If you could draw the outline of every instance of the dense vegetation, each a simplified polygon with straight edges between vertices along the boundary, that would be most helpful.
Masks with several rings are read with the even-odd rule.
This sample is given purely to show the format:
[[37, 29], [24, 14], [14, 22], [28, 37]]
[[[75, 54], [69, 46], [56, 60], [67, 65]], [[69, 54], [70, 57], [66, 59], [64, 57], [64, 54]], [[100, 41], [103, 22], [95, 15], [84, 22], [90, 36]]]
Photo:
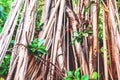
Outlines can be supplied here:
[[[8, 15], [11, 8], [11, 6], [12, 0], [0, 0], [0, 33], [1, 33], [6, 20]], [[9, 69], [10, 61], [11, 54], [11, 50], [9, 49], [11, 49], [14, 42], [13, 41], [12, 39], [10, 46], [8, 50], [10, 50], [10, 51], [7, 51], [6, 55], [1, 65], [0, 66], [0, 76], [1, 76], [5, 77], [6, 77]], [[0, 79], [1, 80], [2, 80], [2, 77]]]

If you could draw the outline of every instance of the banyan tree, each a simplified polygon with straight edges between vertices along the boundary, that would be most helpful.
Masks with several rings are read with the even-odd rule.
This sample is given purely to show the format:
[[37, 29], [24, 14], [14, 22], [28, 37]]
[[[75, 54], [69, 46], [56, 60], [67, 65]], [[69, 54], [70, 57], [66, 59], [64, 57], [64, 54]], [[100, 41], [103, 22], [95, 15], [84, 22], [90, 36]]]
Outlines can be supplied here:
[[[68, 71], [75, 71], [75, 69], [80, 68], [80, 76], [87, 74], [89, 75], [90, 79], [92, 79], [92, 73], [97, 71], [98, 75], [98, 80], [120, 80], [120, 23], [118, 14], [118, 10], [116, 0], [43, 0], [43, 4], [40, 6], [43, 6], [42, 14], [41, 19], [42, 25], [38, 26], [42, 28], [42, 30], [36, 31], [36, 20], [38, 13], [37, 14], [38, 8], [38, 0], [14, 0], [12, 7], [3, 29], [0, 35], [0, 65], [4, 58], [9, 46], [9, 45], [14, 33], [15, 35], [15, 42], [11, 53], [11, 57], [8, 74], [6, 80], [63, 80], [67, 74]], [[30, 51], [29, 44], [35, 39], [33, 38], [37, 38], [40, 40], [44, 40], [42, 44], [46, 51], [46, 54], [42, 54], [38, 52], [38, 53], [34, 51]], [[99, 39], [100, 25], [101, 27], [103, 36], [101, 40]], [[19, 25], [17, 25], [18, 17], [19, 19]], [[20, 13], [21, 14], [20, 19], [19, 17]], [[101, 50], [102, 47], [103, 53]], [[37, 54], [37, 57], [34, 55]], [[70, 80], [72, 79], [65, 79]], [[75, 79], [78, 80], [80, 79]]]

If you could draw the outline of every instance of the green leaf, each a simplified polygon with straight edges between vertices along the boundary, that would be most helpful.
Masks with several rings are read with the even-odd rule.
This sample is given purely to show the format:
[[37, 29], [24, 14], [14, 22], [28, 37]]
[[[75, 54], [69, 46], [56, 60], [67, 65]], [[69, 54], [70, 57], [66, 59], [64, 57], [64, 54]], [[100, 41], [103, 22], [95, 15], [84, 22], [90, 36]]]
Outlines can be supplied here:
[[5, 59], [10, 59], [11, 57], [11, 55], [7, 55], [6, 54]]
[[39, 30], [37, 31], [41, 30], [41, 26], [45, 23], [37, 21], [36, 24], [36, 30]]
[[98, 73], [97, 72], [93, 72], [92, 75], [92, 76], [93, 79], [97, 79], [98, 77]]
[[74, 37], [72, 37], [72, 47], [75, 43], [76, 38]]
[[42, 26], [44, 23], [45, 22], [40, 22], [39, 26]]
[[73, 76], [73, 71], [67, 71], [68, 76], [72, 76], [71, 77]]
[[76, 78], [80, 78], [80, 68], [77, 68], [74, 73], [75, 77]]
[[46, 46], [44, 45], [42, 45], [37, 49], [38, 53], [46, 54], [47, 53], [46, 48]]
[[77, 68], [76, 71], [80, 71], [80, 68]]
[[86, 9], [85, 7], [84, 13], [88, 12], [90, 9], [93, 3], [94, 5], [95, 3], [95, 1], [91, 1], [88, 5]]
[[80, 80], [80, 78], [76, 78], [75, 80]]
[[1, 33], [3, 28], [1, 26], [0, 29], [0, 33]]
[[34, 48], [29, 49], [34, 53], [36, 49]]
[[39, 25], [39, 27], [43, 25], [45, 23], [37, 21], [36, 23], [38, 28]]
[[83, 33], [84, 38], [85, 37], [88, 37], [88, 33]]
[[104, 48], [102, 46], [100, 50], [103, 54], [104, 52]]
[[4, 7], [0, 5], [0, 15], [1, 17], [0, 18], [2, 18], [4, 22], [5, 22], [7, 14], [4, 10]]
[[6, 80], [2, 77], [0, 77], [0, 80]]
[[41, 39], [43, 40], [39, 40], [38, 44], [39, 46], [42, 45], [45, 41], [45, 39]]
[[80, 43], [84, 40], [82, 40], [83, 38], [83, 36], [82, 36], [78, 38], [77, 37], [77, 42]]
[[82, 29], [79, 33], [79, 36], [82, 36], [84, 32], [83, 31]]
[[36, 38], [28, 45], [30, 46], [28, 46], [31, 52], [35, 53], [35, 55], [38, 55], [39, 53], [42, 54], [46, 54], [47, 53], [46, 48], [45, 44], [44, 46], [43, 44], [45, 40], [46, 39], [39, 40], [41, 39]]
[[31, 46], [34, 48], [38, 47], [38, 44], [32, 44]]
[[9, 43], [14, 44], [15, 42], [15, 40], [11, 40], [11, 42]]
[[4, 11], [4, 7], [0, 5], [0, 12]]
[[74, 4], [77, 5], [78, 1], [79, 0], [74, 0]]
[[75, 71], [74, 76], [75, 74], [75, 78], [80, 78], [80, 72], [79, 71]]
[[45, 55], [47, 52], [46, 50], [42, 49], [40, 49], [41, 54]]
[[89, 80], [89, 75], [86, 74], [82, 76], [81, 79], [82, 80]]
[[46, 46], [45, 45], [41, 45], [40, 48], [41, 49], [46, 49]]
[[0, 75], [4, 75], [6, 71], [6, 68], [2, 68], [0, 67], [1, 68], [0, 71]]
[[93, 32], [94, 31], [90, 29], [86, 31], [87, 33], [92, 34]]
[[36, 37], [33, 41], [33, 43], [38, 43], [39, 39], [37, 38]]
[[79, 32], [75, 30], [74, 33], [75, 36], [79, 36]]
[[66, 77], [65, 75], [64, 80], [73, 80], [71, 77], [67, 76]]

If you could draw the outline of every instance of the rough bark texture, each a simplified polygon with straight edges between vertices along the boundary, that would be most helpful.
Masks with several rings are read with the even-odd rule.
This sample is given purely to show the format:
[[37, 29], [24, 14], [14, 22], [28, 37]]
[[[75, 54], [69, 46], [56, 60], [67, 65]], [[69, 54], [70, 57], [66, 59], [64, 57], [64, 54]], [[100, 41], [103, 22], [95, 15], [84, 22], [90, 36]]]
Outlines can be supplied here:
[[[35, 27], [37, 4], [37, 0], [25, 0], [25, 2], [23, 8], [22, 16], [18, 27], [17, 30], [14, 47], [13, 46], [12, 55], [9, 71], [7, 78], [7, 80], [62, 80], [66, 75], [67, 77], [67, 71], [70, 70], [75, 70], [76, 68], [80, 68], [81, 75], [88, 74], [90, 75], [90, 78], [92, 78], [92, 74], [94, 71], [98, 72], [100, 77], [98, 78], [101, 80], [120, 80], [120, 58], [119, 60], [120, 54], [120, 36], [119, 31], [120, 25], [116, 25], [117, 21], [120, 22], [119, 19], [115, 0], [102, 0], [100, 3], [99, 0], [95, 0], [95, 2], [92, 2], [92, 0], [80, 0], [76, 3], [72, 0], [44, 0], [44, 5], [42, 17], [41, 22], [44, 22], [42, 29], [37, 35], [39, 39], [45, 39], [44, 45], [45, 43], [46, 47], [47, 53], [48, 54], [40, 56], [37, 58], [34, 57], [33, 54], [29, 53], [28, 48], [28, 44], [33, 40], [35, 33]], [[17, 19], [24, 0], [15, 0], [8, 18], [4, 26], [4, 28], [0, 37], [0, 62], [1, 64], [3, 57], [4, 59], [5, 54], [10, 43], [11, 38], [12, 38]], [[102, 20], [103, 35], [102, 44], [99, 43], [101, 43], [98, 36], [99, 32], [99, 11], [100, 7], [102, 10], [102, 14], [103, 22]], [[86, 34], [87, 30], [92, 30], [93, 33], [88, 33], [87, 36], [83, 35], [79, 35], [75, 33], [75, 31], [79, 33], [82, 32]], [[78, 40], [73, 40], [74, 36], [78, 38]], [[103, 53], [99, 50], [103, 47]], [[108, 64], [108, 61], [110, 61], [110, 64]]]

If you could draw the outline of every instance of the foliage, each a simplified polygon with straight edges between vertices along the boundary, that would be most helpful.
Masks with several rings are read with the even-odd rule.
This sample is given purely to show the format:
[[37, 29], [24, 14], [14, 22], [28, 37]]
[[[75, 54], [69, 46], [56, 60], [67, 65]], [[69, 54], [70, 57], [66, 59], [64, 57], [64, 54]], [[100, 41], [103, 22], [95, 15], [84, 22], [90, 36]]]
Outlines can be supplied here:
[[[4, 10], [4, 7], [0, 5], [0, 19], [4, 21], [5, 22], [7, 14]], [[0, 22], [2, 22], [1, 20]]]
[[77, 68], [74, 72], [72, 71], [67, 71], [67, 73], [68, 75], [63, 78], [66, 80], [80, 80], [80, 68]]
[[[11, 3], [14, 1], [12, 0], [0, 0], [0, 34], [2, 31], [3, 27], [8, 15], [11, 8]], [[30, 51], [38, 55], [39, 53], [42, 54], [46, 54], [46, 52], [47, 52], [45, 48], [47, 47], [44, 45], [43, 44], [44, 40], [33, 39], [35, 40], [29, 44]], [[1, 63], [0, 70], [0, 75], [7, 75], [9, 67], [10, 61], [11, 53], [12, 52], [7, 52], [7, 55], [5, 57], [2, 64]], [[38, 3], [38, 10], [37, 14], [36, 27], [37, 25], [36, 30], [40, 31], [38, 30], [41, 30], [41, 27], [40, 26], [44, 24], [40, 22], [41, 17], [42, 13], [42, 9], [43, 9], [41, 5], [43, 4], [43, 0], [39, 0]], [[10, 43], [9, 48], [10, 49], [13, 47], [14, 43], [15, 39], [14, 41], [15, 35], [14, 33], [13, 37], [14, 36]], [[21, 16], [21, 12], [18, 18], [18, 23], [19, 23]], [[0, 80], [3, 80], [1, 77]], [[15, 30], [16, 32], [16, 29]], [[9, 53], [9, 56], [8, 54]]]
[[[2, 31], [3, 27], [8, 15], [11, 8], [11, 4], [13, 0], [0, 0], [0, 34]], [[11, 56], [10, 53], [7, 53], [1, 65], [0, 66], [0, 76], [7, 75], [9, 67], [10, 61]], [[4, 80], [4, 78], [0, 77], [0, 80]]]
[[92, 74], [92, 78], [95, 79], [97, 79], [99, 76], [97, 72], [93, 72]]
[[38, 30], [38, 32], [43, 29], [41, 27], [43, 24], [43, 22], [41, 22], [41, 19], [43, 7], [43, 0], [39, 0], [38, 3], [37, 15], [36, 20], [36, 29], [35, 27], [36, 33]]
[[41, 26], [45, 23], [37, 21], [36, 22], [36, 30], [39, 31], [41, 30]]
[[[14, 1], [12, 0], [0, 0], [0, 33], [1, 33], [6, 20], [8, 15], [11, 8], [11, 3]], [[36, 39], [34, 41], [29, 44], [30, 51], [35, 53], [35, 55], [40, 53], [41, 54], [46, 54], [46, 52], [47, 52], [45, 48], [47, 47], [44, 45], [43, 44], [44, 40], [40, 40]], [[4, 59], [1, 65], [0, 66], [0, 74], [1, 76], [6, 75], [7, 75], [9, 67], [10, 62], [11, 52], [7, 52], [7, 54]], [[41, 5], [43, 4], [43, 0], [39, 0], [38, 3], [38, 10], [37, 14], [36, 27], [37, 25], [36, 30], [40, 31], [38, 30], [41, 30], [41, 27], [40, 27], [43, 23], [40, 22], [41, 17], [42, 13], [42, 9], [43, 9]], [[14, 43], [15, 39], [14, 41], [15, 35], [14, 33], [13, 37], [14, 36], [10, 43], [9, 48], [10, 49], [13, 47]], [[18, 18], [18, 21], [17, 22], [19, 23], [21, 16], [21, 12]], [[4, 80], [5, 79], [1, 77], [0, 80]], [[18, 27], [18, 24], [17, 25]], [[16, 32], [16, 29], [15, 30]], [[38, 46], [35, 46], [36, 45]]]
[[[107, 62], [110, 67], [110, 56], [111, 55], [107, 54]], [[101, 47], [100, 50], [102, 54], [102, 58], [104, 55], [104, 47]]]
[[[42, 40], [37, 39], [39, 38], [35, 38], [28, 46], [30, 52], [34, 53], [34, 56], [39, 56], [37, 55], [42, 54], [43, 55], [47, 53], [46, 48], [47, 47], [43, 44], [45, 40], [44, 39]], [[42, 11], [43, 9], [43, 4], [44, 0], [39, 0], [38, 3], [37, 15], [36, 20], [36, 31], [40, 31], [41, 29], [42, 24], [43, 26], [43, 22], [41, 22]]]
[[103, 15], [102, 13], [103, 13], [102, 9], [102, 5], [101, 4], [103, 3], [100, 3], [99, 15], [98, 19], [99, 18], [98, 24], [99, 28], [98, 26], [99, 31], [98, 36], [100, 42], [102, 45], [103, 39], [103, 26], [102, 28], [103, 22], [103, 17], [102, 19]]
[[76, 31], [74, 31], [75, 36], [73, 36], [72, 41], [73, 46], [75, 42], [76, 41], [81, 43], [84, 37], [88, 37], [88, 34], [92, 34], [94, 32], [90, 29], [88, 29], [85, 33], [82, 29], [80, 32]]
[[47, 53], [46, 48], [46, 46], [42, 43], [44, 43], [44, 39], [42, 40], [41, 40], [37, 38], [35, 38], [28, 46], [28, 47], [30, 51], [30, 52], [34, 53], [35, 56], [39, 56], [37, 55], [41, 54], [43, 55]]
[[2, 77], [0, 77], [0, 80], [6, 80]]
[[13, 0], [0, 0], [0, 34], [2, 31], [2, 29], [5, 22], [7, 18], [7, 16], [10, 10], [11, 6], [11, 4]]
[[95, 4], [95, 1], [91, 1], [86, 8], [85, 7], [84, 13], [88, 12], [93, 4]]
[[[90, 78], [88, 74], [83, 74], [85, 75], [80, 76], [80, 68], [78, 68], [74, 71], [67, 71], [67, 76], [64, 77], [64, 80], [89, 80]], [[97, 80], [98, 76], [98, 73], [97, 72], [93, 72], [92, 75], [92, 79]]]
[[0, 76], [3, 75], [7, 75], [9, 67], [11, 55], [7, 54], [4, 59], [1, 65], [0, 66]]
[[4, 7], [0, 5], [0, 33], [1, 33], [3, 28], [1, 27], [4, 25], [6, 18], [7, 15], [5, 11], [4, 12]]
[[6, 20], [6, 19], [11, 7], [12, 0], [0, 0], [0, 26], [3, 26]]
[[3, 28], [0, 26], [0, 33], [1, 33]]
[[6, 13], [7, 12], [8, 13], [9, 12], [11, 8], [11, 2], [12, 4], [13, 0], [0, 0], [0, 6], [1, 4], [4, 8]]
[[78, 1], [79, 0], [74, 0], [74, 4], [77, 5]]
[[82, 80], [89, 80], [89, 75], [86, 74], [82, 76], [81, 79]]
[[44, 0], [39, 0], [38, 3], [37, 16], [37, 21], [40, 21], [41, 19], [43, 7], [44, 2], [43, 4]]

